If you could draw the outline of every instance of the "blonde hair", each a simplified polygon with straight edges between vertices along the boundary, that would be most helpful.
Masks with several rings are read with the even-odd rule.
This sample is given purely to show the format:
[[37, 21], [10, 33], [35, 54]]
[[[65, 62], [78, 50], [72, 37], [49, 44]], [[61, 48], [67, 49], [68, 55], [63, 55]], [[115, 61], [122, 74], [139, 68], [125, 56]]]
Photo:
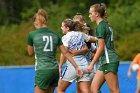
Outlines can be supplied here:
[[97, 12], [100, 14], [101, 18], [107, 19], [107, 15], [106, 6], [104, 3], [99, 3], [101, 4], [95, 4], [90, 7], [90, 8], [94, 8], [96, 13]]
[[83, 24], [86, 23], [85, 18], [79, 13], [77, 13], [73, 18], [74, 21], [80, 20], [78, 21]]
[[74, 21], [78, 24], [79, 22], [79, 28], [78, 26], [76, 27], [81, 29], [79, 30], [85, 33], [85, 34], [89, 34], [88, 33], [90, 29], [87, 25], [86, 22], [85, 18], [83, 17], [81, 13], [77, 13], [73, 18]]
[[47, 24], [48, 19], [48, 15], [46, 11], [43, 9], [38, 9], [37, 13], [34, 15], [34, 20], [35, 20], [37, 16], [39, 20], [42, 24]]

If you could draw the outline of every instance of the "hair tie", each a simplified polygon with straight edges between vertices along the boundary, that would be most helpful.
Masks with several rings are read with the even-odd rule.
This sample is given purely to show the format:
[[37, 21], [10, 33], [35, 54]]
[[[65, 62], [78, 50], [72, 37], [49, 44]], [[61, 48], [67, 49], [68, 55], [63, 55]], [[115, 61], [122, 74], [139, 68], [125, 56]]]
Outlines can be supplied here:
[[76, 15], [83, 15], [81, 13], [77, 12]]

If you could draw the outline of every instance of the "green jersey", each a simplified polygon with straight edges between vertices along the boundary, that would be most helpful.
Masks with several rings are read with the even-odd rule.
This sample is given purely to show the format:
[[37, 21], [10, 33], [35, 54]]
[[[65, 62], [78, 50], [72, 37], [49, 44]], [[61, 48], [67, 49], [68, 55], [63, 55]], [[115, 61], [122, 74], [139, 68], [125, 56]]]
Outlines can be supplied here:
[[[96, 29], [95, 36], [96, 37], [99, 39], [99, 38], [103, 38], [105, 42], [104, 51], [101, 55], [99, 59], [99, 61], [101, 62], [101, 66], [102, 64], [111, 63], [118, 62], [119, 60], [118, 56], [115, 51], [113, 41], [113, 33], [112, 29], [107, 22], [103, 21], [101, 21], [98, 25]], [[96, 43], [96, 44], [98, 48], [98, 40]]]
[[57, 47], [61, 45], [62, 43], [61, 38], [55, 33], [48, 29], [49, 28], [43, 27], [45, 28], [41, 28], [36, 30], [29, 33], [27, 41], [27, 44], [34, 47], [35, 55], [35, 61], [36, 61], [35, 65], [35, 69], [38, 70], [53, 69], [58, 69], [58, 63], [56, 59], [56, 53]]

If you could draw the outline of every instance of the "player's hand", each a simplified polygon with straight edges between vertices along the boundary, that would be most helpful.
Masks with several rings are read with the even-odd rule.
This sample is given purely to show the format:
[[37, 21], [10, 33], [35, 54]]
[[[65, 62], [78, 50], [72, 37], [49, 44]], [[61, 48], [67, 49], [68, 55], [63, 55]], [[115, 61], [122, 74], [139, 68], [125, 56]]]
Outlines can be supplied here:
[[62, 77], [62, 68], [59, 68], [59, 76]]
[[73, 49], [72, 49], [70, 53], [72, 56], [77, 55], [77, 50]]
[[128, 71], [127, 76], [130, 77], [131, 75], [131, 71]]
[[93, 68], [93, 65], [90, 64], [87, 68], [87, 73], [91, 73]]
[[82, 70], [78, 67], [77, 69], [76, 67], [76, 74], [80, 77], [84, 76], [83, 75], [83, 74]]

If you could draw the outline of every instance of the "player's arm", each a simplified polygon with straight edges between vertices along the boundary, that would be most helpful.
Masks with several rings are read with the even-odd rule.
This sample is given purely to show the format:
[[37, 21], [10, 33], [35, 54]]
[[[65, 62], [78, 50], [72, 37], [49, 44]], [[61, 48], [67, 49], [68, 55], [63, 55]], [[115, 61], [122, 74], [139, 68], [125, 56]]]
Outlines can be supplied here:
[[31, 33], [29, 33], [27, 39], [27, 51], [30, 57], [31, 56], [35, 53], [34, 52], [33, 41]]
[[61, 52], [60, 56], [60, 60], [59, 67], [61, 68], [64, 63], [65, 59], [65, 57]]
[[83, 35], [84, 33], [84, 38], [86, 42], [88, 42], [93, 43], [97, 41], [99, 39], [97, 37], [86, 35], [84, 32]]
[[76, 68], [79, 66], [75, 63], [75, 62], [71, 56], [67, 51], [63, 45], [60, 45], [60, 49], [64, 56], [71, 62], [75, 69]]
[[138, 64], [138, 61], [139, 55], [136, 55], [132, 62], [131, 63], [129, 67], [127, 75], [128, 75], [129, 78], [131, 75], [132, 68], [133, 64]]
[[[64, 63], [66, 58], [64, 54], [62, 52], [60, 55], [60, 59], [59, 68], [62, 68], [62, 66]], [[68, 47], [65, 47], [64, 45], [65, 50], [68, 51]]]
[[27, 45], [27, 51], [30, 57], [31, 56], [34, 54], [34, 50], [33, 46]]
[[134, 63], [132, 61], [130, 65], [127, 73], [128, 77], [130, 77], [131, 76], [132, 66]]
[[87, 69], [87, 72], [91, 72], [93, 68], [93, 66], [98, 60], [101, 54], [103, 53], [104, 49], [104, 39], [102, 38], [101, 37], [98, 41], [98, 48], [94, 56], [92, 61]]
[[85, 44], [83, 48], [79, 50], [75, 50], [75, 49], [70, 52], [72, 56], [79, 54], [85, 54], [88, 50], [88, 48], [86, 44]]
[[92, 58], [94, 57], [97, 50], [97, 47], [96, 49], [95, 45], [92, 44], [94, 43], [91, 43], [92, 51], [91, 59]]
[[94, 43], [97, 39], [97, 37], [91, 36], [90, 37], [90, 38], [88, 42]]
[[[131, 72], [133, 68], [132, 66], [135, 64], [137, 64], [137, 62], [134, 62], [134, 59], [133, 62], [132, 61], [130, 65], [127, 73], [128, 77], [132, 76], [131, 75]], [[136, 69], [136, 71], [137, 71], [137, 70]]]
[[70, 54], [68, 53], [63, 45], [59, 45], [61, 46], [59, 47], [64, 56], [69, 60], [74, 67], [76, 71], [77, 75], [81, 77], [83, 73], [82, 70], [80, 70], [78, 66], [75, 62]]
[[[59, 67], [59, 75], [62, 76], [62, 67], [65, 61], [65, 57], [61, 52], [60, 56], [60, 60]], [[67, 50], [67, 49], [66, 48], [66, 50]]]

